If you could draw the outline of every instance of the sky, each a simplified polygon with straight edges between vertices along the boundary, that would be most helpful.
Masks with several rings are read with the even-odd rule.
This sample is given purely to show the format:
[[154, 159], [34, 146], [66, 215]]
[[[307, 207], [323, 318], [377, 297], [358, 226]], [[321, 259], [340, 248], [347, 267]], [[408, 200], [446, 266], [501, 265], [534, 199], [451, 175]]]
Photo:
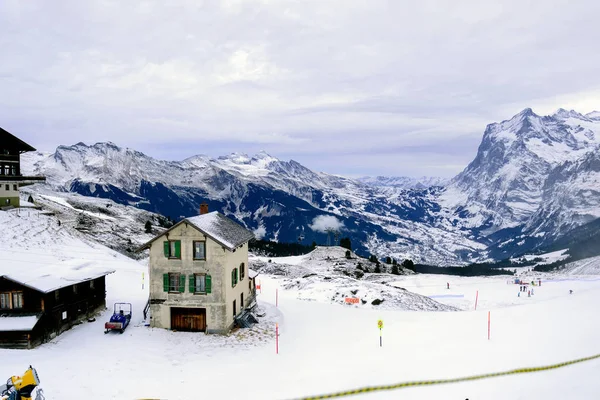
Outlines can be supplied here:
[[600, 109], [600, 54], [598, 50], [600, 1], [507, 1], [299, 0], [185, 0], [174, 1], [102, 0], [1, 0], [0, 5], [0, 126], [43, 151], [52, 151], [59, 145], [111, 141], [161, 159], [180, 160], [199, 153], [216, 157], [238, 151], [252, 155], [262, 150], [282, 160], [293, 159], [314, 170], [349, 176], [381, 175], [453, 177], [474, 158], [487, 124], [508, 119], [527, 106], [543, 116], [561, 107], [585, 113]]

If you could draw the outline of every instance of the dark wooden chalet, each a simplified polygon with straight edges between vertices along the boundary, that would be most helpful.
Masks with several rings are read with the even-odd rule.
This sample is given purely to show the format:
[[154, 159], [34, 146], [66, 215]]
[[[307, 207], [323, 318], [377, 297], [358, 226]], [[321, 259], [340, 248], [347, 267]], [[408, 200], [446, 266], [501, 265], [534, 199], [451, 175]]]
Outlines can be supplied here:
[[20, 159], [20, 155], [25, 152], [32, 151], [36, 149], [0, 127], [0, 208], [11, 207], [19, 207], [20, 203], [19, 196], [19, 187], [45, 181], [46, 178], [42, 176], [23, 176], [21, 172]]
[[81, 264], [65, 262], [50, 267], [38, 268], [19, 268], [15, 265], [9, 273], [0, 270], [0, 348], [32, 348], [50, 340], [76, 324], [86, 320], [105, 308], [106, 289], [105, 276], [113, 271], [95, 265], [89, 262]]

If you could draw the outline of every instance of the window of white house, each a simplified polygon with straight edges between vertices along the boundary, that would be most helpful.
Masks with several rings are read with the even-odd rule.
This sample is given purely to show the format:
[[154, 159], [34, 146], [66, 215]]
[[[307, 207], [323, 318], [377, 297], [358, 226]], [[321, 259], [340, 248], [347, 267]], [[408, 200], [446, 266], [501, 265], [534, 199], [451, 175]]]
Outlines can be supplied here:
[[169, 292], [180, 292], [180, 274], [178, 273], [169, 273]]
[[189, 276], [189, 292], [196, 294], [211, 294], [211, 276], [206, 274], [193, 274]]
[[12, 308], [16, 309], [19, 308], [23, 308], [23, 293], [21, 292], [13, 292], [12, 295]]
[[239, 275], [240, 277], [240, 281], [244, 279], [245, 275], [245, 264], [243, 263], [241, 263], [239, 268], [240, 270]]
[[13, 184], [13, 189], [14, 191], [18, 191], [18, 187], [17, 184]]
[[181, 241], [179, 240], [172, 240], [170, 241], [164, 241], [163, 246], [164, 244], [164, 256], [168, 258], [172, 258], [179, 259], [181, 258]]
[[205, 293], [206, 291], [206, 275], [202, 274], [196, 274], [194, 275], [195, 285], [195, 293]]
[[9, 309], [10, 307], [10, 293], [0, 293], [0, 309]]
[[231, 279], [232, 287], [235, 287], [238, 282], [238, 270], [239, 269], [235, 268], [231, 271]]
[[10, 191], [10, 185], [8, 184], [5, 185], [5, 190], [8, 191]]
[[193, 258], [196, 260], [202, 260], [206, 259], [205, 248], [205, 241], [194, 241], [193, 244]]

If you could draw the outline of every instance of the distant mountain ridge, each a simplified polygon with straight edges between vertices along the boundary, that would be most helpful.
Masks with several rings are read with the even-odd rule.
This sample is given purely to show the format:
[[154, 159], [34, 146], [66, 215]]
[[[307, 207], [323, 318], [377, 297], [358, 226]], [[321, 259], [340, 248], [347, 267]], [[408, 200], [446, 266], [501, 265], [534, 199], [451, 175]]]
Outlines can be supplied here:
[[549, 116], [538, 116], [529, 107], [508, 120], [488, 125], [475, 158], [463, 171], [451, 180], [441, 178], [367, 177], [352, 179], [313, 171], [294, 161], [282, 161], [264, 152], [251, 156], [240, 153], [214, 158], [203, 155], [192, 156], [182, 161], [157, 160], [134, 150], [121, 148], [112, 143], [99, 143], [90, 146], [80, 143], [70, 146], [59, 146], [53, 154], [32, 153], [23, 155], [24, 170], [45, 174], [54, 190], [66, 190], [88, 196], [102, 197], [176, 218], [194, 215], [200, 202], [208, 199], [213, 208], [233, 217], [265, 239], [282, 241], [327, 242], [326, 226], [315, 221], [333, 221], [341, 236], [350, 236], [358, 252], [443, 265], [504, 258], [546, 246], [568, 234], [571, 230], [600, 218], [600, 163], [599, 156], [600, 112], [584, 114], [561, 109]]

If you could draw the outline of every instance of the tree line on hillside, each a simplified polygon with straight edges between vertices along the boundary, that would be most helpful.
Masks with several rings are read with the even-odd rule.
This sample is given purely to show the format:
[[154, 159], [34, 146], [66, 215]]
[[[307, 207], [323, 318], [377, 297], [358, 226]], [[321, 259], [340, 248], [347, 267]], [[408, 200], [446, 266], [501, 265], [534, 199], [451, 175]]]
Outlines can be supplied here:
[[310, 245], [305, 245], [298, 243], [284, 243], [255, 239], [249, 242], [249, 251], [257, 255], [272, 257], [281, 257], [301, 255], [308, 254], [316, 247], [316, 243], [314, 242]]

